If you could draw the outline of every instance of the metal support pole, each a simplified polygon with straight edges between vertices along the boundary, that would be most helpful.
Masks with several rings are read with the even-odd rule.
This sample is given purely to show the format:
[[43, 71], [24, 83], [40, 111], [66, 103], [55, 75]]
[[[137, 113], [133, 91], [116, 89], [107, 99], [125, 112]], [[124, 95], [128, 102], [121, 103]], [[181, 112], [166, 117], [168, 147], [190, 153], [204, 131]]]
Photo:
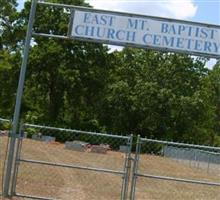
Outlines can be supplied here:
[[201, 155], [199, 151], [197, 153], [197, 158], [196, 156], [197, 160], [197, 169], [201, 168], [200, 167], [200, 161], [201, 157], [200, 159]]
[[136, 184], [137, 174], [136, 176], [138, 169], [138, 165], [140, 153], [141, 145], [140, 139], [140, 135], [138, 135], [137, 139], [136, 150], [134, 162], [132, 174], [132, 179], [131, 186], [130, 199], [133, 200], [135, 199], [135, 194]]
[[[127, 159], [127, 153], [128, 155], [127, 149], [126, 149], [124, 162], [123, 169], [124, 175], [123, 173], [122, 180], [121, 195], [121, 200], [124, 200], [124, 196], [125, 184], [126, 171]], [[126, 147], [127, 147], [128, 143], [127, 141]]]
[[194, 151], [194, 167], [196, 167], [197, 159], [197, 155], [195, 149]]
[[208, 155], [208, 160], [207, 169], [207, 173], [209, 173], [210, 165], [211, 159], [209, 158], [213, 155], [209, 154]]
[[133, 139], [133, 135], [131, 135], [129, 140], [128, 141], [127, 147], [128, 145], [129, 147], [129, 148], [127, 152], [126, 153], [125, 163], [124, 170], [125, 173], [123, 177], [123, 182], [121, 194], [121, 200], [126, 200], [128, 195], [128, 188], [130, 175], [131, 161], [131, 155], [132, 147]]
[[13, 172], [12, 182], [11, 191], [12, 196], [16, 194], [16, 185], [17, 181], [18, 169], [20, 162], [20, 158], [22, 146], [23, 134], [24, 133], [23, 130], [23, 123], [21, 123], [20, 126], [19, 133], [19, 137], [17, 143], [16, 154], [14, 167]]
[[33, 23], [35, 15], [37, 3], [37, 0], [32, 0], [31, 8], [29, 18], [26, 36], [24, 49], [22, 63], [20, 71], [19, 81], [17, 90], [16, 99], [16, 103], [14, 112], [12, 130], [10, 138], [9, 147], [9, 151], [7, 157], [7, 166], [6, 173], [4, 179], [4, 184], [3, 197], [7, 197], [11, 195], [9, 190], [11, 182], [11, 176], [13, 167], [14, 159], [14, 151], [16, 140], [16, 133], [18, 128], [20, 112], [21, 103], [23, 92], [25, 76], [29, 51], [31, 40], [32, 35]]

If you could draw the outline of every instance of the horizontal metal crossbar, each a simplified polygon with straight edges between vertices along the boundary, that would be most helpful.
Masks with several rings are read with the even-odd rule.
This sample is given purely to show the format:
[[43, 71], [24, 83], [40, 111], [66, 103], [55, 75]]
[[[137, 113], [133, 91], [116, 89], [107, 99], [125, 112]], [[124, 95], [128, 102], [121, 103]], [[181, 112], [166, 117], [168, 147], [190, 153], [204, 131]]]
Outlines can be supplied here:
[[35, 196], [22, 194], [18, 193], [16, 193], [15, 196], [25, 198], [35, 199], [42, 200], [57, 200], [53, 198], [42, 197], [39, 197]]
[[165, 176], [160, 176], [148, 174], [136, 173], [134, 174], [137, 176], [149, 178], [156, 179], [164, 180], [173, 181], [188, 183], [197, 184], [199, 184], [213, 186], [220, 186], [220, 181], [219, 183], [217, 182], [202, 181], [198, 180], [186, 179], [171, 177]]
[[50, 166], [59, 167], [69, 168], [85, 170], [91, 171], [95, 171], [99, 172], [108, 173], [114, 174], [123, 175], [126, 173], [122, 171], [120, 171], [107, 169], [103, 169], [92, 167], [88, 167], [76, 165], [70, 165], [58, 163], [47, 162], [43, 161], [33, 160], [25, 159], [21, 159], [17, 161], [28, 163], [37, 164], [38, 164]]
[[[75, 9], [85, 9], [85, 7], [72, 5], [63, 4], [57, 3], [46, 2], [42, 1], [38, 1], [38, 4], [47, 6], [51, 6], [56, 7], [70, 9], [70, 8]], [[93, 10], [93, 8], [86, 7], [86, 9], [91, 10]]]
[[71, 39], [67, 36], [61, 35], [56, 35], [44, 33], [39, 33], [33, 32], [32, 35], [37, 36], [48, 37], [60, 39]]
[[128, 139], [130, 139], [130, 136], [115, 135], [111, 134], [101, 133], [94, 132], [84, 131], [72, 129], [59, 128], [46, 126], [37, 125], [25, 123], [24, 126], [35, 128], [41, 128], [53, 130], [62, 131], [76, 133], [86, 134], [99, 136], [103, 136], [115, 138]]
[[93, 11], [104, 12], [112, 14], [119, 14], [123, 15], [126, 14], [132, 17], [132, 16], [137, 17], [147, 17], [151, 19], [163, 20], [165, 19], [171, 22], [180, 22], [190, 24], [200, 25], [204, 25], [208, 27], [212, 26], [216, 28], [219, 28], [220, 26], [216, 24], [212, 24], [197, 22], [192, 21], [188, 20], [181, 20], [177, 19], [169, 18], [154, 16], [145, 15], [134, 13], [124, 12], [116, 11], [112, 11], [100, 9], [95, 9], [91, 7], [87, 7], [71, 5], [57, 3], [53, 3], [45, 1], [41, 1], [39, 0], [38, 3], [38, 4], [46, 6], [59, 7], [57, 8], [75, 9], [82, 10]]
[[196, 145], [192, 144], [180, 143], [168, 141], [157, 140], [153, 139], [141, 138], [141, 142], [149, 142], [163, 144], [178, 146], [186, 147], [197, 148], [211, 150], [216, 150], [220, 151], [220, 147], [214, 147], [202, 145]]

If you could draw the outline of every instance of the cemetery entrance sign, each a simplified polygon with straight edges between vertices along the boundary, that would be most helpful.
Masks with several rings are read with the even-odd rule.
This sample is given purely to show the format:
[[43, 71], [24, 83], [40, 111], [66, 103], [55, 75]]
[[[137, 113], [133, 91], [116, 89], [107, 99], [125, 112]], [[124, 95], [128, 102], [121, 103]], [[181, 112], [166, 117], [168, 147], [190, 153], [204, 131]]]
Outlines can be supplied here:
[[93, 41], [109, 44], [114, 44], [123, 46], [127, 45], [139, 47], [164, 51], [170, 51], [211, 57], [220, 58], [220, 26], [184, 21], [162, 18], [146, 16], [126, 14], [126, 13], [113, 12], [87, 9], [74, 9], [72, 12], [69, 30], [69, 36], [76, 39], [87, 40], [95, 40]]
[[[32, 0], [31, 5], [22, 60], [16, 97], [16, 101], [13, 118], [12, 129], [10, 133], [10, 138], [8, 144], [4, 177], [3, 192], [3, 197], [10, 197], [15, 194], [17, 163], [16, 156], [19, 149], [17, 143], [18, 132], [20, 124], [20, 115], [21, 105], [29, 52], [31, 45], [32, 36], [38, 36], [63, 39], [73, 39], [98, 42], [102, 43], [153, 49], [161, 51], [170, 51], [209, 57], [212, 58], [220, 58], [220, 25], [214, 25], [199, 23], [147, 16], [130, 14], [126, 13], [97, 10], [90, 8], [80, 7], [69, 5], [47, 2], [39, 0]], [[36, 13], [36, 9], [37, 5], [51, 6], [64, 9], [62, 11], [72, 10], [69, 26], [68, 36], [64, 35], [56, 35], [52, 33], [44, 33], [34, 32], [34, 21]], [[128, 179], [124, 178], [122, 193], [122, 199], [126, 199], [128, 184]], [[41, 197], [36, 199], [46, 199]], [[126, 160], [130, 160], [128, 156]], [[112, 173], [112, 170], [107, 171]], [[119, 174], [123, 174], [121, 171]]]

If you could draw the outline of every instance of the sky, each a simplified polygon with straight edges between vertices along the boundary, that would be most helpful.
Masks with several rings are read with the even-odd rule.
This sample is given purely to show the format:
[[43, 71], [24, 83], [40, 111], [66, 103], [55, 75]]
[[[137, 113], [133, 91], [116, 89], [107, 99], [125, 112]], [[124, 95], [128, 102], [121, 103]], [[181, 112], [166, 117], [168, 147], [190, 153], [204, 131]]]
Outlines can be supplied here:
[[[148, 15], [164, 17], [192, 21], [220, 25], [220, 0], [84, 0], [95, 8], [113, 11], [118, 11]], [[216, 63], [216, 59], [209, 59], [211, 60], [207, 63], [207, 67], [210, 68]], [[19, 11], [23, 6], [25, 0], [18, 0], [19, 5], [18, 6]], [[110, 46], [114, 49], [121, 49], [115, 46]]]

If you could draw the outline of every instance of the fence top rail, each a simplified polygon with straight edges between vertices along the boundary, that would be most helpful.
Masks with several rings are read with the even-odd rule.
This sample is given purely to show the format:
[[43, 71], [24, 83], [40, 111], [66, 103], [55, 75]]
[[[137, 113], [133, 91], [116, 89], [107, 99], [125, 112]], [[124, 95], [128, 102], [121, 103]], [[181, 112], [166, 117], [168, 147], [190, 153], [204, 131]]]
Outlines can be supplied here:
[[[198, 153], [202, 153], [214, 155], [219, 155], [220, 157], [220, 153], [211, 151], [204, 150], [198, 149], [196, 149]], [[182, 150], [187, 151], [192, 151], [192, 148], [188, 147], [187, 147], [183, 149], [180, 148], [182, 147], [171, 146], [173, 147], [168, 147], [174, 150], [178, 150], [178, 151]]]
[[143, 142], [149, 142], [163, 144], [176, 146], [187, 147], [201, 149], [211, 150], [215, 150], [220, 151], [220, 147], [216, 147], [203, 145], [197, 145], [193, 144], [181, 143], [169, 141], [158, 140], [145, 138], [141, 138], [139, 139]]
[[204, 150], [199, 150], [199, 152], [207, 154], [216, 155], [220, 156], [220, 151], [219, 153], [217, 152], [212, 152]]
[[116, 138], [125, 139], [129, 139], [132, 137], [130, 136], [116, 135], [104, 133], [100, 133], [96, 132], [85, 131], [73, 129], [60, 128], [56, 127], [45, 126], [32, 124], [26, 123], [24, 123], [24, 127], [38, 128], [43, 129], [55, 130], [59, 131], [63, 131], [73, 133], [77, 133], [86, 134], [100, 136], [109, 137]]
[[0, 118], [0, 121], [6, 122], [10, 122], [10, 120], [2, 118]]

